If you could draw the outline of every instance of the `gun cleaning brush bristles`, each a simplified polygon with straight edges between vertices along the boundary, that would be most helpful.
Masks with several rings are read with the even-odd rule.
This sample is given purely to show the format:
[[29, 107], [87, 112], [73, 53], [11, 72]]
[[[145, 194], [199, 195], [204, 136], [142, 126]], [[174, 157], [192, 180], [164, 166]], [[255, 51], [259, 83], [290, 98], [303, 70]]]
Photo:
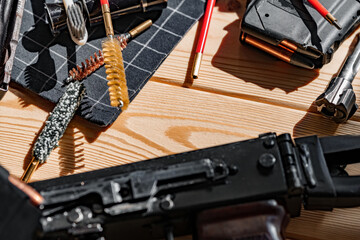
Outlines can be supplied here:
[[129, 101], [128, 92], [126, 82], [125, 69], [124, 69], [122, 53], [120, 43], [118, 39], [114, 37], [114, 32], [111, 17], [109, 4], [108, 0], [100, 0], [104, 21], [105, 28], [107, 37], [102, 43], [103, 53], [108, 83], [109, 88], [110, 102], [111, 106], [120, 107], [124, 110], [128, 107]]
[[128, 90], [127, 89], [125, 72], [123, 64], [123, 59], [120, 45], [118, 39], [112, 38], [114, 39], [108, 39], [103, 41], [102, 45], [103, 49], [104, 59], [105, 66], [109, 89], [110, 101], [111, 106], [117, 107], [121, 107], [123, 111], [126, 110], [129, 104]]
[[[69, 123], [73, 117], [85, 93], [85, 88], [81, 81], [95, 71], [104, 64], [104, 57], [100, 49], [98, 55], [94, 52], [94, 57], [90, 56], [90, 60], [88, 59], [81, 63], [82, 67], [78, 66], [69, 71], [69, 76], [65, 81], [69, 84], [64, 94], [60, 99], [58, 103], [50, 114], [47, 120], [44, 128], [41, 132], [33, 148], [33, 158], [21, 178], [21, 181], [28, 182], [39, 164], [44, 163], [50, 154], [52, 149], [56, 147], [58, 142], [63, 135]], [[152, 20], [147, 20], [128, 32], [117, 37], [117, 45], [113, 46], [108, 46], [107, 43], [103, 44], [104, 49], [106, 49], [107, 57], [106, 59], [112, 64], [112, 67], [105, 69], [108, 75], [108, 79], [119, 75], [123, 76], [124, 81], [119, 83], [110, 80], [108, 84], [111, 98], [113, 99], [111, 92], [115, 92], [119, 91], [122, 96], [115, 96], [115, 100], [120, 106], [123, 105], [123, 110], [125, 110], [129, 103], [124, 70], [122, 62], [122, 56], [121, 52], [126, 46], [128, 41], [150, 27], [152, 24]], [[117, 72], [117, 68], [122, 68], [122, 71]], [[120, 52], [120, 56], [115, 53]], [[121, 89], [113, 90], [115, 88], [119, 88]], [[115, 56], [116, 60], [112, 60]], [[121, 98], [121, 102], [117, 100]]]
[[94, 72], [104, 64], [104, 61], [103, 56], [101, 51], [100, 49], [98, 54], [94, 53], [94, 57], [90, 55], [90, 61], [89, 59], [85, 59], [85, 63], [81, 61], [81, 68], [78, 64], [76, 67], [69, 71], [69, 76], [65, 81], [66, 84], [71, 82], [72, 81], [80, 81], [82, 80]]
[[36, 169], [38, 165], [44, 163], [47, 159], [51, 152], [57, 145], [58, 142], [63, 135], [69, 123], [73, 117], [80, 104], [85, 92], [85, 88], [82, 82], [76, 81], [69, 84], [66, 90], [53, 110], [46, 121], [45, 125], [38, 137], [33, 147], [32, 152], [33, 157], [30, 163], [21, 178], [22, 181], [27, 182], [29, 181], [33, 173]]
[[[85, 59], [85, 63], [81, 61], [81, 66], [77, 65], [76, 67], [69, 71], [69, 77], [63, 81], [66, 85], [72, 81], [80, 81], [84, 79], [89, 75], [94, 72], [104, 64], [104, 62], [103, 55], [101, 50], [100, 49], [98, 55], [94, 52], [94, 57], [92, 56], [91, 55], [89, 59]], [[125, 49], [127, 46], [128, 41], [135, 37], [147, 29], [152, 25], [152, 20], [147, 20], [145, 21], [129, 31], [116, 37], [118, 39], [120, 43], [121, 51]]]
[[[74, 68], [69, 71], [69, 75], [67, 79], [63, 80], [66, 85], [72, 81], [81, 81], [101, 67], [104, 63], [104, 60], [103, 55], [101, 50], [99, 50], [98, 54], [94, 52], [94, 57], [90, 55], [89, 59], [85, 59], [85, 63], [81, 61], [81, 66], [78, 65]], [[127, 42], [122, 40], [121, 45], [121, 50], [122, 50], [127, 47]]]
[[87, 42], [88, 36], [83, 14], [78, 4], [74, 4], [73, 0], [63, 0], [64, 6], [66, 11], [67, 19], [67, 24], [70, 35], [72, 40], [78, 45], [83, 45]]

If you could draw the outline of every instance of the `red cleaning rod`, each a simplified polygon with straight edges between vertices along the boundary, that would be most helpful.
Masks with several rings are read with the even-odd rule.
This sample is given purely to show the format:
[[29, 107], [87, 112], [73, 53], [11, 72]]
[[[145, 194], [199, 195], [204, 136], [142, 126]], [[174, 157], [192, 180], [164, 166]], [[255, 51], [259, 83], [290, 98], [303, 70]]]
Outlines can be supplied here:
[[340, 30], [341, 30], [341, 26], [338, 24], [337, 20], [322, 4], [317, 0], [308, 0], [309, 3], [325, 18], [329, 23], [333, 25]]
[[205, 46], [207, 36], [210, 24], [211, 18], [215, 4], [216, 0], [207, 0], [207, 4], [200, 34], [197, 45], [196, 50], [192, 72], [192, 76], [194, 79], [198, 78], [202, 57]]

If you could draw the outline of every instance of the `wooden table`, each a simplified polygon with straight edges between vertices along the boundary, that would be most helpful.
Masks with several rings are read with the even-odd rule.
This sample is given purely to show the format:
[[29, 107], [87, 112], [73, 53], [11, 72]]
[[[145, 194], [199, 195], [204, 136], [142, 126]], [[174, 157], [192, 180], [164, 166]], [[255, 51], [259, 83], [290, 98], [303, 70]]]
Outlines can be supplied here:
[[[360, 134], [360, 111], [346, 124], [337, 125], [318, 114], [312, 103], [325, 88], [331, 78], [338, 70], [346, 55], [353, 36], [343, 44], [334, 56], [333, 60], [319, 71], [306, 70], [291, 66], [248, 46], [241, 45], [238, 40], [241, 11], [237, 13], [227, 11], [221, 4], [215, 8], [199, 78], [191, 84], [190, 74], [196, 34], [199, 30], [197, 25], [193, 27], [155, 74], [125, 112], [109, 128], [100, 128], [78, 117], [74, 118], [57, 148], [51, 154], [48, 162], [40, 167], [33, 176], [32, 181], [58, 177], [152, 158], [256, 137], [264, 132], [291, 133], [295, 137], [316, 134], [321, 136], [344, 134]], [[9, 170], [13, 175], [20, 177], [31, 158], [31, 148], [36, 136], [54, 105], [19, 87], [12, 86], [0, 102], [0, 164]], [[360, 208], [329, 212], [303, 211], [301, 217], [291, 220], [287, 230], [287, 237], [294, 239], [360, 239]], [[360, 92], [360, 80], [358, 76], [353, 83], [356, 93]], [[353, 174], [360, 173], [360, 167], [356, 165], [350, 169]]]

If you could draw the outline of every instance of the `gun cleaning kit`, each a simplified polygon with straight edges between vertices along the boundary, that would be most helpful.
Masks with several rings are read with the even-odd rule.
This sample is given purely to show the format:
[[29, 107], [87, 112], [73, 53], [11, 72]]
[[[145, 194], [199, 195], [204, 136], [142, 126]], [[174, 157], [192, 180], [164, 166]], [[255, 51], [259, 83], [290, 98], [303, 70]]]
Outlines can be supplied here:
[[[107, 62], [100, 49], [98, 55], [94, 52], [94, 57], [90, 56], [90, 58], [85, 60], [86, 63], [82, 62], [80, 67], [78, 64], [76, 67], [69, 71], [69, 77], [63, 81], [67, 84], [65, 93], [60, 99], [55, 107], [50, 114], [43, 129], [37, 138], [32, 151], [33, 158], [32, 159], [21, 178], [21, 181], [28, 182], [39, 164], [45, 163], [52, 150], [57, 146], [58, 142], [65, 132], [68, 125], [72, 119], [85, 94], [85, 86], [80, 82]], [[150, 27], [152, 24], [152, 20], [146, 20], [135, 28], [126, 33], [117, 36], [113, 36], [112, 39], [116, 39], [118, 46], [116, 46], [116, 51], [121, 51], [126, 48], [127, 42]], [[108, 62], [113, 65], [112, 58]], [[107, 57], [112, 57], [112, 54], [107, 54]], [[117, 61], [115, 66], [120, 65]]]
[[[94, 52], [94, 57], [92, 56], [81, 63], [81, 67], [78, 65], [74, 68], [70, 70], [68, 78], [63, 81], [66, 86], [66, 90], [50, 114], [32, 149], [32, 158], [21, 178], [22, 181], [29, 182], [32, 175], [40, 164], [45, 163], [52, 150], [57, 146], [58, 142], [62, 137], [80, 104], [85, 95], [86, 89], [81, 81], [105, 64], [109, 88], [109, 93], [112, 105], [116, 107], [121, 107], [124, 111], [129, 103], [124, 69], [122, 61], [122, 55], [121, 51], [126, 48], [128, 42], [135, 37], [149, 28], [152, 24], [152, 20], [147, 20], [129, 31], [118, 36], [114, 35], [109, 9], [109, 3], [101, 0], [104, 17], [104, 23], [107, 35], [107, 39], [103, 43], [103, 53], [100, 49], [98, 55]], [[83, 45], [86, 43], [88, 36], [80, 5], [75, 3], [71, 0], [64, 0], [64, 6], [66, 14], [66, 21], [71, 38], [77, 45]]]
[[[264, 207], [274, 209], [278, 225], [272, 223], [275, 230], [271, 239], [282, 239], [287, 211], [293, 217], [300, 215], [302, 203], [305, 209], [331, 210], [335, 208], [360, 206], [360, 194], [358, 190], [359, 177], [348, 177], [344, 165], [356, 162], [352, 156], [360, 152], [359, 137], [342, 136], [319, 138], [315, 136], [292, 139], [289, 134], [277, 135], [272, 132], [251, 140], [184, 153], [98, 171], [74, 175], [60, 180], [54, 179], [32, 184], [42, 197], [41, 212], [37, 216], [41, 229], [37, 231], [38, 239], [112, 239], [120, 234], [126, 239], [153, 239], [164, 238], [171, 240], [175, 236], [192, 234], [200, 239], [208, 239], [212, 236], [221, 236], [224, 232], [205, 231], [215, 223], [231, 228], [230, 220], [215, 218], [231, 211], [242, 219], [244, 210], [243, 203], [247, 201], [250, 207]], [[71, 69], [68, 76], [63, 82], [66, 90], [48, 117], [32, 149], [32, 159], [20, 180], [28, 182], [39, 165], [45, 163], [52, 150], [56, 147], [86, 94], [86, 90], [82, 81], [104, 65], [109, 92], [111, 106], [126, 110], [130, 102], [129, 98], [122, 53], [129, 41], [150, 27], [153, 21], [147, 20], [128, 32], [118, 35], [114, 33], [113, 20], [127, 14], [160, 10], [167, 6], [167, 0], [140, 0], [136, 4], [129, 0], [63, 0], [63, 3], [45, 3], [46, 16], [54, 38], [67, 29], [74, 44], [85, 45], [89, 39], [88, 29], [102, 23], [105, 27], [106, 36], [102, 43], [102, 48]], [[353, 32], [360, 22], [360, 4], [358, 0], [310, 0], [306, 1], [284, 0], [254, 0], [249, 3], [241, 25], [240, 42], [251, 45], [290, 64], [307, 69], [317, 69], [330, 62], [334, 54], [344, 40]], [[336, 77], [331, 80], [327, 88], [315, 101], [320, 113], [338, 123], [345, 123], [357, 111], [356, 96], [351, 85], [360, 68], [360, 36], [356, 37], [350, 53]], [[11, 21], [22, 21], [13, 16], [10, 20], [1, 23], [4, 30], [1, 46], [18, 37], [19, 29], [12, 29]], [[0, 81], [0, 89], [6, 91], [9, 80], [4, 76]], [[233, 232], [238, 238], [244, 234], [244, 228], [239, 228]], [[248, 192], [249, 186], [242, 186], [244, 180], [251, 185], [252, 192]], [[30, 232], [39, 226], [27, 225]], [[17, 11], [9, 7], [0, 11]], [[192, 231], [194, 225], [198, 226], [197, 232]], [[0, 166], [0, 175], [6, 175]], [[24, 0], [19, 0], [19, 4], [24, 4]]]

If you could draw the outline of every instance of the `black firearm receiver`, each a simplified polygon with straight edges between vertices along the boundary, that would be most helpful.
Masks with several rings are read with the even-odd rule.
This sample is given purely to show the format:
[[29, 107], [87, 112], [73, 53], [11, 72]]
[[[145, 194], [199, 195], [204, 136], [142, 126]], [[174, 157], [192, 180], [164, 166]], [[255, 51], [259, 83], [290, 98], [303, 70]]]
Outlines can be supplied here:
[[[344, 166], [358, 161], [354, 158], [360, 154], [360, 136], [304, 137], [292, 139], [289, 133], [278, 136], [274, 133], [266, 133], [254, 139], [159, 158], [75, 175], [38, 182], [30, 184], [45, 198], [40, 207], [39, 224], [34, 239], [165, 239], [170, 240], [177, 236], [191, 234], [197, 239], [284, 239], [283, 231], [287, 223], [287, 216], [296, 217], [300, 215], [302, 205], [309, 210], [330, 210], [337, 208], [360, 206], [360, 176], [348, 176]], [[25, 218], [21, 218], [17, 223], [24, 227], [27, 223]]]

